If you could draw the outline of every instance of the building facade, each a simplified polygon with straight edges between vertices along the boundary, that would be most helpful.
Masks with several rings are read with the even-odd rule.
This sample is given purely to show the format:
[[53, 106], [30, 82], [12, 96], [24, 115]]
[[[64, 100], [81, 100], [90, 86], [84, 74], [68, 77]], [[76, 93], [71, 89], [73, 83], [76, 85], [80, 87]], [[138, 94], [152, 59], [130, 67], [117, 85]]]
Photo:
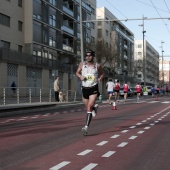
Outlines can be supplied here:
[[163, 60], [163, 63], [162, 60], [163, 59], [159, 60], [159, 73], [160, 77], [159, 75], [160, 85], [163, 85], [165, 88], [166, 83], [169, 87], [170, 85], [170, 61], [166, 60]]
[[143, 46], [143, 40], [135, 40], [135, 56], [134, 54], [135, 62], [135, 70], [137, 77], [137, 81], [142, 85], [148, 85], [157, 87], [159, 84], [159, 54], [152, 46], [148, 41], [144, 40], [144, 49]]
[[[100, 54], [102, 59], [101, 58], [105, 71], [106, 69], [106, 82], [109, 77], [110, 77], [114, 79], [115, 80], [120, 79], [121, 85], [125, 82], [123, 81], [128, 81], [129, 85], [132, 86], [134, 85], [134, 34], [124, 25], [119, 21], [117, 19], [107, 8], [103, 7], [96, 10], [97, 14], [96, 13], [97, 23], [97, 40], [99, 44], [98, 48], [100, 48], [96, 51], [100, 51], [100, 49], [104, 52]], [[114, 20], [115, 18], [115, 21], [111, 21]], [[103, 46], [103, 48], [100, 47]]]
[[[80, 38], [80, 0], [18, 0], [6, 1], [8, 0], [1, 2], [0, 9], [0, 80], [0, 87], [10, 87], [10, 86], [14, 80], [18, 87], [53, 88], [53, 82], [56, 76], [60, 76], [61, 84], [61, 89], [74, 90], [81, 94], [80, 82], [75, 75], [77, 65], [81, 60], [80, 51], [81, 53]], [[96, 11], [96, 0], [82, 0], [82, 20], [90, 20], [95, 17]], [[94, 42], [96, 38], [95, 23], [83, 23], [83, 44], [86, 49], [93, 39]]]

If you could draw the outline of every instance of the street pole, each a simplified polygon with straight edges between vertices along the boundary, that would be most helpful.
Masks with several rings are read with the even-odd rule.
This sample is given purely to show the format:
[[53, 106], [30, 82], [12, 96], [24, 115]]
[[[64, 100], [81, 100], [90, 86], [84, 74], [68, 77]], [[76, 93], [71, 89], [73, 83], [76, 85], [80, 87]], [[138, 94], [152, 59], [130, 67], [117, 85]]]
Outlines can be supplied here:
[[164, 87], [164, 78], [163, 65], [163, 51], [164, 53], [163, 48], [163, 43], [165, 42], [161, 41], [161, 45], [162, 53], [162, 87]]
[[143, 32], [142, 30], [143, 36], [143, 70], [144, 82], [144, 86], [146, 86], [146, 57], [144, 53], [145, 53], [145, 49], [144, 51], [145, 45], [145, 41], [144, 37], [146, 32], [144, 29], [144, 15], [143, 17], [143, 24], [140, 26], [143, 26]]
[[82, 0], [80, 0], [80, 34], [81, 48], [81, 61], [84, 61], [84, 54], [83, 41], [83, 31], [82, 18]]

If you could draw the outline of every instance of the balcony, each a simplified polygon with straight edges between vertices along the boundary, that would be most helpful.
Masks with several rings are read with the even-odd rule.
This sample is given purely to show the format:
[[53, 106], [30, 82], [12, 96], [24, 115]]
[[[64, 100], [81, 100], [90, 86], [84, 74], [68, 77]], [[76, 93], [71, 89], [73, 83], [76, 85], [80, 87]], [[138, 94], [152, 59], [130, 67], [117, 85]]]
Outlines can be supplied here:
[[124, 59], [128, 60], [126, 59], [129, 58], [125, 55], [124, 54]]
[[69, 51], [70, 52], [74, 52], [74, 49], [71, 47], [64, 44], [63, 45], [63, 50]]
[[73, 11], [72, 11], [66, 7], [64, 5], [63, 7], [63, 11], [73, 17], [74, 15]]
[[61, 28], [61, 30], [62, 30], [68, 33], [73, 35], [74, 33], [73, 29], [72, 29], [67, 26], [63, 25]]

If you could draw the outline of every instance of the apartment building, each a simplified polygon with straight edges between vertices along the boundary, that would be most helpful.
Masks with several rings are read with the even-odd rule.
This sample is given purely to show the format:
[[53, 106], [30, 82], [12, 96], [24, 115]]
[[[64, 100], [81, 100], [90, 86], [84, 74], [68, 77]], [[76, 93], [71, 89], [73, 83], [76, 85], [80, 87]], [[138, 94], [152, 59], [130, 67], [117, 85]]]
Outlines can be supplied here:
[[[168, 60], [162, 60], [162, 56], [161, 59], [159, 61], [159, 75], [160, 85], [164, 85], [164, 87], [167, 83], [169, 87], [170, 83], [170, 61]], [[167, 57], [169, 56], [164, 56]]]
[[[148, 85], [152, 86], [152, 85], [156, 87], [159, 85], [159, 54], [148, 41], [144, 40], [144, 43], [143, 40], [135, 40], [135, 56], [134, 54], [135, 62], [135, 71], [137, 76], [138, 82], [139, 82], [143, 85]], [[143, 42], [144, 44], [144, 49], [143, 46]]]
[[134, 34], [122, 23], [107, 9], [107, 8], [104, 7], [97, 9], [96, 8], [97, 27], [98, 52], [101, 57], [101, 61], [104, 67], [104, 69], [106, 73], [106, 80], [111, 77], [115, 80], [119, 79], [121, 83], [121, 86], [126, 80], [131, 85], [129, 86], [133, 86], [135, 82], [134, 73]]
[[[15, 81], [18, 87], [53, 88], [53, 82], [56, 76], [60, 76], [61, 84], [61, 88], [65, 89], [78, 91], [80, 94], [80, 83], [75, 74], [77, 67], [77, 65], [81, 59], [80, 52], [81, 52], [80, 39], [80, 0], [2, 0], [0, 7], [0, 80], [0, 87], [10, 87], [13, 81]], [[96, 38], [95, 23], [83, 22], [83, 36], [85, 51], [92, 39], [94, 42]], [[82, 14], [83, 20], [95, 19], [96, 0], [82, 0]]]

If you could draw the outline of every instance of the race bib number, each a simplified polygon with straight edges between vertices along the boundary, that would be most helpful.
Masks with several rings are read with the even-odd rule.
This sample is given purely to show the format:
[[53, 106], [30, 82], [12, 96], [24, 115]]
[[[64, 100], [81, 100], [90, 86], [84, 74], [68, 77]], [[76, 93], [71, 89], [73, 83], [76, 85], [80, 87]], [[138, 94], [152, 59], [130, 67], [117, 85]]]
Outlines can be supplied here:
[[93, 82], [95, 78], [94, 79], [94, 75], [86, 75], [87, 82], [88, 81]]

